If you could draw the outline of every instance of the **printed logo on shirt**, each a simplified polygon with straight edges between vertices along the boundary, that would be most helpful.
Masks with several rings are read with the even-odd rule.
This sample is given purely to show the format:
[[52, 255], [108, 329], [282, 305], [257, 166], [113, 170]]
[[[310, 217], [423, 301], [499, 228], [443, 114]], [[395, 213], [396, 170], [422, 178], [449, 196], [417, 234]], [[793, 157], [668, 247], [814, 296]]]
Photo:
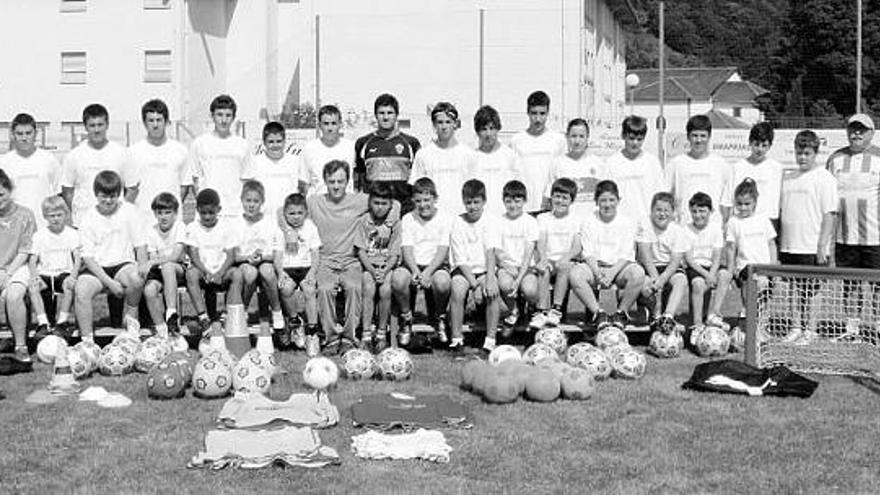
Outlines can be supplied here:
[[403, 154], [404, 148], [403, 144], [399, 143], [397, 144], [396, 144], [394, 149], [397, 154]]

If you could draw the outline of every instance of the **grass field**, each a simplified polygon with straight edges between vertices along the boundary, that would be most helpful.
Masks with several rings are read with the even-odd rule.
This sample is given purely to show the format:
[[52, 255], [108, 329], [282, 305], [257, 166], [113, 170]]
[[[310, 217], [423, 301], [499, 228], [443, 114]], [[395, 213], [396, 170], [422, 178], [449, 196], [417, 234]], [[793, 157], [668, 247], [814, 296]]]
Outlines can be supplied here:
[[[402, 383], [343, 381], [329, 396], [341, 411], [340, 425], [320, 432], [323, 441], [341, 453], [343, 465], [312, 470], [272, 468], [255, 471], [186, 470], [187, 460], [201, 449], [203, 439], [223, 403], [188, 397], [168, 402], [147, 399], [144, 374], [113, 378], [97, 376], [82, 381], [84, 386], [97, 385], [127, 394], [135, 403], [126, 409], [102, 409], [90, 403], [64, 401], [49, 405], [30, 405], [23, 400], [34, 389], [45, 387], [52, 370], [39, 363], [33, 373], [3, 378], [1, 387], [8, 397], [0, 403], [0, 433], [5, 447], [0, 451], [0, 490], [4, 493], [279, 493], [648, 493], [880, 493], [880, 429], [876, 428], [880, 387], [840, 377], [819, 377], [821, 384], [811, 399], [753, 398], [689, 392], [680, 388], [700, 359], [688, 354], [674, 360], [649, 359], [648, 373], [641, 381], [602, 381], [590, 401], [541, 404], [522, 401], [504, 406], [489, 405], [458, 389], [458, 366], [443, 353], [416, 357], [416, 375]], [[360, 395], [395, 390], [416, 393], [446, 393], [470, 407], [476, 427], [471, 430], [445, 432], [453, 451], [450, 464], [404, 461], [364, 461], [350, 454], [350, 436], [361, 432], [351, 426], [350, 406]], [[270, 395], [285, 399], [289, 393], [306, 391], [299, 374], [306, 360], [301, 353], [279, 353], [279, 363], [291, 373], [275, 381]]]

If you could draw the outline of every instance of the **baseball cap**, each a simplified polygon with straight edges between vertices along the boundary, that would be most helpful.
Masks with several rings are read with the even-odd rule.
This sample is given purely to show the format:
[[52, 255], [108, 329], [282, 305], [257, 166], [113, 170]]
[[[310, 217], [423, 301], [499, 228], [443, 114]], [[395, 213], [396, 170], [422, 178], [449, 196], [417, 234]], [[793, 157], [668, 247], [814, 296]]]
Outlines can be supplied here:
[[875, 125], [873, 119], [869, 115], [862, 113], [858, 113], [850, 117], [847, 121], [847, 126], [850, 126], [854, 124], [859, 124], [870, 130], [875, 130]]

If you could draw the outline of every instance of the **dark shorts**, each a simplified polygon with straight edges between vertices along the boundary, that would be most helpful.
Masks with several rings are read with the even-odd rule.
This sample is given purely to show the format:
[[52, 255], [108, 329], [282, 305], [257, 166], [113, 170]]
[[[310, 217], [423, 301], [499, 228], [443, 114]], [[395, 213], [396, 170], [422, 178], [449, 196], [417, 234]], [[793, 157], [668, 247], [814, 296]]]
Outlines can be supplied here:
[[817, 256], [814, 254], [804, 254], [780, 252], [779, 255], [779, 262], [783, 265], [797, 265], [818, 266]]
[[288, 268], [284, 268], [284, 272], [293, 280], [295, 284], [300, 285], [309, 273], [310, 269], [309, 267], [290, 267]]
[[230, 285], [230, 281], [228, 279], [224, 279], [221, 283], [218, 284], [206, 282], [203, 278], [200, 282], [200, 287], [205, 291], [219, 292], [223, 292], [227, 291]]
[[123, 268], [133, 263], [129, 262], [124, 262], [126, 263], [115, 264], [117, 265], [106, 266], [102, 267], [106, 274], [111, 278], [115, 279], [116, 274]]
[[839, 243], [835, 245], [835, 253], [836, 265], [839, 267], [880, 269], [880, 245], [874, 245], [868, 246], [841, 244]]
[[[689, 283], [696, 278], [705, 278], [700, 274], [692, 267], [688, 266], [685, 270], [685, 274]], [[701, 267], [708, 270], [712, 267]]]
[[[146, 280], [149, 281], [157, 281], [161, 283], [165, 281], [164, 280], [160, 266], [152, 266], [148, 273]], [[185, 286], [186, 282], [185, 275], [185, 269], [181, 268], [177, 275], [177, 282], [179, 286]]]
[[41, 280], [45, 287], [44, 291], [48, 291], [53, 294], [58, 294], [63, 292], [63, 284], [65, 280], [69, 277], [70, 273], [63, 273], [54, 276], [40, 275]]

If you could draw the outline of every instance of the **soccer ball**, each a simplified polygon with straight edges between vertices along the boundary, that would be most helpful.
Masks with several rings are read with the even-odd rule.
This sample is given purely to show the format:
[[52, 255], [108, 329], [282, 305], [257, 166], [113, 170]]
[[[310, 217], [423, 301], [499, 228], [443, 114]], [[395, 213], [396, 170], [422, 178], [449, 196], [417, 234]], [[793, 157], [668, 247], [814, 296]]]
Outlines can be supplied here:
[[601, 349], [606, 349], [610, 347], [622, 344], [629, 344], [626, 332], [615, 326], [607, 326], [599, 331], [596, 336], [596, 345]]
[[76, 346], [70, 348], [67, 355], [70, 368], [74, 378], [82, 378], [90, 374], [93, 370], [90, 361], [90, 357], [84, 349]]
[[142, 344], [139, 338], [128, 332], [123, 332], [114, 337], [111, 343], [125, 349], [132, 357], [136, 356]]
[[658, 330], [652, 333], [650, 340], [649, 347], [650, 352], [656, 356], [662, 358], [674, 358], [679, 356], [684, 346], [684, 341], [680, 333], [674, 331], [668, 334]]
[[548, 327], [540, 330], [535, 334], [535, 343], [541, 343], [548, 346], [561, 355], [566, 351], [567, 345], [567, 338], [564, 331], [558, 327]]
[[258, 392], [263, 393], [267, 392], [271, 383], [271, 372], [267, 370], [259, 355], [254, 359], [241, 359], [235, 366], [232, 371], [232, 387], [234, 391]]
[[182, 376], [187, 384], [191, 383], [195, 363], [196, 363], [198, 359], [196, 355], [190, 351], [184, 352], [172, 352], [157, 364], [158, 367], [163, 368], [170, 366], [172, 363], [176, 363], [180, 371]]
[[73, 347], [76, 349], [81, 349], [87, 359], [90, 369], [90, 373], [98, 370], [98, 364], [101, 353], [101, 348], [93, 342], [85, 341], [81, 341]]
[[728, 353], [731, 339], [725, 331], [720, 327], [708, 326], [701, 331], [697, 333], [694, 342], [696, 348], [699, 355], [705, 357], [723, 356]]
[[412, 359], [409, 353], [403, 349], [399, 348], [387, 348], [378, 355], [377, 360], [381, 374], [386, 380], [406, 380], [412, 375], [414, 367]]
[[203, 354], [203, 357], [207, 357], [226, 367], [230, 370], [235, 366], [236, 360], [234, 356], [226, 349], [214, 349], [207, 353], [208, 354]]
[[563, 397], [570, 400], [584, 400], [590, 398], [594, 390], [594, 378], [591, 373], [586, 370], [578, 368], [573, 368], [566, 371], [560, 378]]
[[112, 376], [120, 376], [132, 371], [134, 360], [131, 354], [125, 348], [120, 345], [114, 344], [108, 344], [102, 351], [98, 363], [101, 374]]
[[612, 367], [607, 355], [600, 349], [594, 348], [586, 351], [572, 364], [587, 371], [592, 375], [594, 379], [598, 381], [606, 379], [612, 374]]
[[135, 357], [135, 369], [140, 372], [147, 373], [153, 367], [165, 358], [170, 352], [170, 348], [167, 343], [158, 340], [152, 340], [156, 338], [151, 338], [144, 342], [139, 351]]
[[246, 361], [265, 370], [270, 377], [274, 374], [276, 367], [276, 363], [274, 355], [263, 352], [257, 349], [252, 349], [247, 352], [240, 358], [239, 363]]
[[566, 362], [574, 366], [584, 367], [580, 365], [587, 353], [598, 348], [586, 342], [579, 342], [569, 347], [566, 353]]
[[160, 369], [157, 365], [150, 369], [146, 380], [148, 396], [155, 399], [167, 399], [183, 397], [187, 383], [179, 367], [175, 362], [173, 365]]
[[546, 344], [540, 343], [535, 343], [529, 347], [524, 351], [522, 361], [528, 364], [534, 365], [538, 362], [546, 358], [559, 359], [559, 354], [552, 348]]
[[342, 367], [346, 377], [356, 380], [371, 378], [375, 373], [377, 366], [376, 360], [370, 352], [360, 349], [351, 349], [342, 355]]
[[729, 335], [730, 339], [730, 352], [742, 352], [745, 348], [745, 332], [738, 326], [731, 328]]
[[489, 363], [495, 366], [499, 365], [502, 362], [511, 360], [514, 361], [522, 361], [522, 356], [519, 350], [515, 347], [511, 345], [500, 345], [491, 351], [488, 358]]
[[222, 397], [228, 394], [232, 386], [232, 374], [230, 368], [209, 357], [204, 357], [196, 363], [193, 372], [192, 383], [194, 394], [203, 398], [213, 398]]
[[183, 335], [177, 334], [175, 335], [170, 335], [168, 338], [168, 342], [171, 348], [171, 352], [176, 352], [185, 351], [189, 349], [189, 343]]
[[615, 376], [622, 378], [631, 379], [641, 378], [644, 374], [646, 370], [647, 362], [644, 355], [630, 348], [623, 348], [610, 357]]
[[65, 340], [59, 336], [50, 334], [42, 339], [37, 346], [36, 351], [37, 356], [40, 361], [47, 364], [51, 364], [54, 363], [56, 357], [62, 350], [68, 346]]
[[305, 383], [315, 390], [324, 390], [338, 382], [339, 370], [336, 364], [328, 358], [324, 357], [315, 357], [308, 360], [302, 373]]

